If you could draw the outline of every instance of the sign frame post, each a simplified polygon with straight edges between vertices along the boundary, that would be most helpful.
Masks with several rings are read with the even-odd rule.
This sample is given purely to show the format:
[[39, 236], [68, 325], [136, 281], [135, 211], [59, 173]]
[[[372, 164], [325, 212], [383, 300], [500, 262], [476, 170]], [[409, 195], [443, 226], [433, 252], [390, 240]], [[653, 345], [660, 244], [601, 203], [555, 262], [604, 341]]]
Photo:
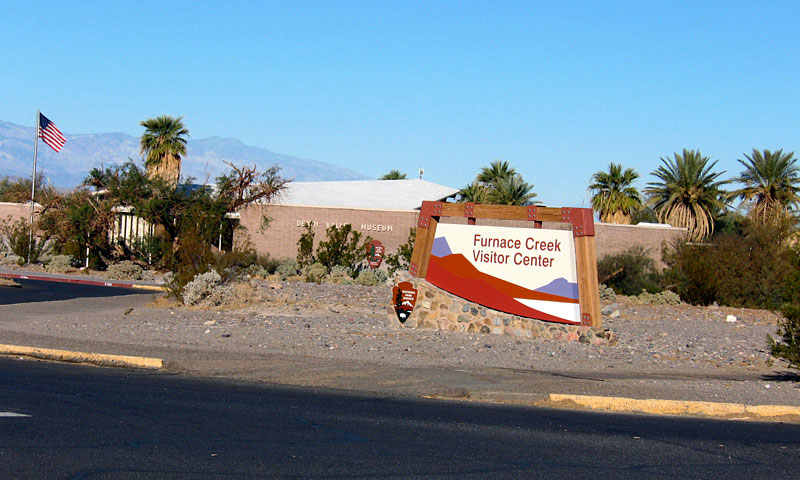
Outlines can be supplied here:
[[426, 276], [437, 225], [442, 217], [467, 217], [467, 225], [476, 225], [476, 219], [527, 221], [532, 223], [533, 228], [542, 228], [544, 222], [554, 222], [571, 224], [575, 248], [581, 325], [596, 327], [602, 327], [602, 320], [597, 275], [595, 233], [593, 211], [589, 208], [547, 207], [534, 205], [528, 206], [513, 206], [423, 201], [418, 220], [416, 238], [409, 268], [410, 276], [424, 279]]

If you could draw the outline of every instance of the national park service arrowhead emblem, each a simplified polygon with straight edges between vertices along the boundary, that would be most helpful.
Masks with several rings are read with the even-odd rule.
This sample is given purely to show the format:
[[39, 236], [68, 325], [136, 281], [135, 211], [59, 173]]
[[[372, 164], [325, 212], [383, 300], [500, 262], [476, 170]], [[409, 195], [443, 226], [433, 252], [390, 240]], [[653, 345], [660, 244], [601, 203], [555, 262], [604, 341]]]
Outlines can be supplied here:
[[405, 322], [409, 317], [415, 305], [417, 297], [417, 291], [411, 282], [400, 282], [399, 284], [393, 287], [393, 297], [394, 309], [401, 324]]
[[378, 240], [372, 240], [367, 246], [367, 258], [368, 264], [371, 269], [375, 269], [379, 267], [382, 261], [385, 251], [384, 245]]

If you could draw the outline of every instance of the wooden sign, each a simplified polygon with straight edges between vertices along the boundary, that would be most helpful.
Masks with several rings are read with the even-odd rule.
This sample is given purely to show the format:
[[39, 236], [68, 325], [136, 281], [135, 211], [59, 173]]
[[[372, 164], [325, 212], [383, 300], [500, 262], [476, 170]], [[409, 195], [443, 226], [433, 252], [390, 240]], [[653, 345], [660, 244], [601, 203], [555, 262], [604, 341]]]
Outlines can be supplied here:
[[570, 231], [447, 224], [439, 223], [435, 235], [426, 280], [442, 289], [490, 308], [525, 317], [562, 323], [581, 324], [574, 245]]
[[383, 244], [378, 240], [372, 240], [367, 246], [367, 258], [368, 264], [371, 269], [379, 268], [381, 264], [385, 251]]
[[[518, 207], [464, 203], [423, 202], [418, 223], [417, 236], [409, 270], [411, 274], [462, 298], [496, 310], [528, 318], [558, 323], [601, 326], [600, 302], [597, 281], [593, 215], [591, 209], [542, 207], [538, 206]], [[477, 225], [477, 219], [524, 220], [530, 222], [530, 228]], [[544, 221], [572, 224], [570, 230], [542, 229]], [[469, 224], [440, 223], [440, 217], [466, 216]]]

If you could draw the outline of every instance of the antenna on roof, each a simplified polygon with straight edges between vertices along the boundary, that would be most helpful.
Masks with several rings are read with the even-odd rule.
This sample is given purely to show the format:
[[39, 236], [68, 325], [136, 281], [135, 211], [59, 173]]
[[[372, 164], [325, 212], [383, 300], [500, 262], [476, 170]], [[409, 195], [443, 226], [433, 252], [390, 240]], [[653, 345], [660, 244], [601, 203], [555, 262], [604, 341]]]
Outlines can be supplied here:
[[419, 175], [419, 179], [422, 180], [424, 172], [424, 169], [420, 166], [419, 170], [418, 171]]

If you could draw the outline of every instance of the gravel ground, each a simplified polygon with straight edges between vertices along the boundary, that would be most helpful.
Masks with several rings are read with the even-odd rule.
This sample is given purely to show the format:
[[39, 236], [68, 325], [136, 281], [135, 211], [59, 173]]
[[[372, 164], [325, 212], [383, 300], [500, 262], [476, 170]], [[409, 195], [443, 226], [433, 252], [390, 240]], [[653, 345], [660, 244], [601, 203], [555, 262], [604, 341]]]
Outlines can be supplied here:
[[[390, 288], [281, 282], [253, 281], [263, 301], [238, 308], [214, 309], [188, 308], [163, 299], [134, 308], [111, 307], [96, 315], [52, 315], [52, 307], [45, 304], [28, 306], [24, 321], [1, 322], [6, 330], [64, 338], [101, 340], [112, 343], [172, 348], [194, 347], [213, 351], [326, 358], [400, 367], [442, 367], [466, 371], [489, 368], [566, 373], [646, 374], [639, 382], [645, 390], [659, 391], [659, 378], [693, 374], [695, 380], [686, 384], [685, 389], [705, 390], [704, 398], [748, 402], [800, 404], [800, 393], [794, 381], [767, 381], [772, 376], [777, 380], [785, 379], [787, 363], [770, 357], [765, 336], [775, 333], [778, 317], [769, 311], [712, 307], [635, 305], [620, 297], [618, 302], [619, 318], [603, 317], [604, 326], [616, 331], [620, 342], [615, 346], [592, 346], [571, 342], [533, 340], [489, 334], [472, 334], [391, 327], [386, 314], [391, 297]], [[736, 376], [750, 379], [745, 382], [726, 381]], [[728, 314], [737, 316], [735, 323], [726, 321]], [[731, 394], [731, 388], [739, 389], [735, 396]]]
[[[770, 368], [774, 359], [768, 353], [766, 335], [775, 333], [778, 317], [769, 311], [712, 307], [634, 305], [621, 298], [618, 304], [619, 318], [603, 317], [604, 326], [618, 331], [619, 343], [613, 347], [589, 346], [573, 342], [535, 341], [504, 336], [447, 332], [435, 330], [389, 328], [385, 311], [391, 296], [388, 286], [374, 287], [259, 281], [263, 302], [236, 309], [204, 309], [184, 307], [163, 302], [122, 314], [104, 324], [103, 338], [124, 336], [143, 337], [156, 341], [161, 339], [197, 345], [234, 346], [240, 349], [333, 358], [354, 359], [409, 366], [439, 366], [454, 367], [468, 365], [525, 369], [586, 371], [633, 366], [638, 370], [655, 371], [740, 368], [761, 370]], [[74, 324], [76, 333], [91, 325]], [[725, 321], [729, 313], [738, 317], [736, 322]], [[778, 360], [775, 367], [783, 366]]]

